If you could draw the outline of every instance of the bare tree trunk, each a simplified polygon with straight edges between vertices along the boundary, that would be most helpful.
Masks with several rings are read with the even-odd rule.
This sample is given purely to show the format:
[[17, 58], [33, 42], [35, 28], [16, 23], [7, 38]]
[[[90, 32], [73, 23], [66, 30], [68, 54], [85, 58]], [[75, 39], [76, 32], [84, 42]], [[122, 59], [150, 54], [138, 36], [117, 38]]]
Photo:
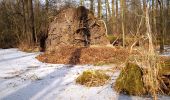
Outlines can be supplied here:
[[118, 20], [118, 0], [116, 0], [116, 17]]
[[107, 5], [107, 1], [105, 0], [105, 4], [106, 12], [106, 23], [108, 20], [108, 10]]
[[106, 0], [107, 7], [109, 16], [109, 20], [111, 17], [111, 12], [110, 5], [108, 4], [110, 4], [108, 0]]
[[98, 18], [101, 18], [102, 16], [102, 5], [101, 0], [98, 0]]
[[154, 34], [156, 31], [156, 17], [155, 4], [155, 0], [152, 0], [152, 30]]
[[90, 10], [94, 12], [94, 0], [90, 0]]
[[115, 31], [115, 10], [114, 6], [115, 8], [114, 3], [115, 5], [114, 0], [112, 0], [112, 24], [113, 24], [112, 28], [113, 26], [112, 31]]
[[[116, 20], [118, 20], [118, 0], [116, 0]], [[118, 33], [118, 24], [116, 22], [116, 30]]]
[[165, 23], [164, 24], [165, 26], [164, 31], [166, 39], [165, 37], [165, 44], [167, 40], [168, 39], [170, 39], [166, 37], [168, 37], [168, 33], [167, 35], [168, 31], [168, 17], [169, 19], [168, 11], [169, 7], [168, 9], [169, 5], [169, 0], [166, 0], [166, 9], [164, 9], [165, 14], [164, 17]]
[[25, 38], [27, 38], [26, 42], [27, 40], [30, 45], [31, 41], [31, 37], [29, 31], [30, 31], [29, 28], [29, 18], [28, 5], [28, 0], [23, 0], [23, 7], [24, 17], [24, 21], [25, 25], [24, 23], [25, 29], [25, 35], [26, 33]]
[[36, 43], [36, 37], [35, 31], [35, 27], [34, 23], [35, 25], [34, 20], [34, 15], [33, 8], [33, 4], [32, 0], [29, 0], [29, 6], [30, 18], [31, 26], [30, 24], [31, 28], [32, 34], [33, 43]]
[[143, 0], [143, 11], [146, 12], [146, 0]]
[[[40, 23], [41, 21], [39, 15], [40, 17], [40, 1], [39, 0], [35, 0], [35, 13], [36, 11], [35, 16], [35, 31], [36, 37], [38, 33], [39, 35], [40, 31]], [[37, 41], [36, 40], [36, 42], [37, 42]]]
[[123, 47], [125, 47], [125, 34], [124, 21], [124, 2], [126, 1], [122, 0], [121, 0], [120, 5], [121, 3], [121, 13], [122, 25], [122, 35], [123, 43]]
[[153, 31], [155, 35], [157, 31], [157, 27], [156, 29], [157, 25], [157, 20], [156, 19], [157, 13], [156, 8], [157, 10], [156, 6], [157, 4], [155, 0], [152, 1], [155, 1], [153, 8], [153, 25], [154, 23], [153, 27]]
[[27, 25], [26, 21], [27, 23], [26, 18], [26, 12], [25, 1], [27, 0], [22, 0], [22, 7], [24, 20], [24, 27], [23, 32], [23, 36], [26, 40], [26, 35], [25, 35], [27, 32]]
[[83, 6], [84, 4], [84, 0], [80, 0], [80, 5]]
[[112, 0], [112, 19], [114, 22], [115, 18], [115, 9], [114, 6], [115, 8], [114, 4], [115, 6], [114, 0]]
[[160, 34], [159, 32], [160, 36], [160, 53], [163, 53], [164, 51], [164, 34], [165, 36], [164, 31], [164, 24], [163, 11], [163, 0], [158, 0], [158, 2], [160, 6]]
[[49, 7], [49, 0], [46, 0], [46, 17], [45, 26], [46, 30], [45, 28], [46, 34], [48, 33], [48, 26], [49, 20], [48, 19]]

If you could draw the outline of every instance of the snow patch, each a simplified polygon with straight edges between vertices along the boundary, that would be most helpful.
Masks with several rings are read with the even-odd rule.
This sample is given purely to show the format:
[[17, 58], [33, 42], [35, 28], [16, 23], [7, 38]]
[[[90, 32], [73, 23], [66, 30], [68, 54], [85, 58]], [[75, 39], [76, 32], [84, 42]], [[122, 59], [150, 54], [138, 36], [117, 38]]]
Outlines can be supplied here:
[[[73, 66], [74, 65], [54, 64], [49, 64], [40, 62], [36, 59], [35, 58], [39, 53], [28, 53], [22, 52], [17, 49], [0, 49], [0, 99], [3, 100], [51, 100], [55, 99], [60, 100], [94, 100], [113, 100], [117, 99], [122, 100], [134, 100], [138, 99], [141, 100], [146, 99], [150, 99], [152, 98], [148, 98], [133, 96], [129, 96], [116, 93], [112, 88], [112, 83], [113, 85], [120, 72], [116, 71], [113, 75], [112, 73], [112, 79], [109, 84], [99, 87], [86, 87], [75, 83], [75, 80], [78, 76], [80, 74], [84, 71], [90, 69], [108, 69], [114, 66], [108, 66], [98, 67], [90, 65], [82, 65], [84, 66], [79, 65]], [[169, 100], [170, 98], [165, 96], [161, 96], [158, 98], [166, 100], [165, 99]]]

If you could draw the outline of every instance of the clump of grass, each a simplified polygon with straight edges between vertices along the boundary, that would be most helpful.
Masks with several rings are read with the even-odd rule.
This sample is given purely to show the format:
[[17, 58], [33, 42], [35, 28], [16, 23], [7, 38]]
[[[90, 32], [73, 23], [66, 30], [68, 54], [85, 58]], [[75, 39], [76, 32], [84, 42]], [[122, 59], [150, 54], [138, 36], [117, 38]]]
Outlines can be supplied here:
[[112, 43], [117, 39], [117, 37], [112, 35], [108, 35], [108, 37], [107, 37], [111, 44]]
[[111, 63], [104, 62], [100, 61], [102, 62], [98, 62], [93, 65], [95, 66], [99, 66], [110, 65]]
[[170, 60], [165, 60], [167, 61], [163, 61], [165, 62], [161, 64], [161, 70], [159, 72], [160, 75], [170, 75]]
[[142, 95], [146, 94], [146, 92], [142, 78], [143, 73], [141, 69], [138, 65], [131, 63], [127, 63], [125, 67], [126, 68], [123, 68], [118, 78], [117, 79], [114, 87], [116, 91], [125, 93], [129, 95]]
[[107, 83], [110, 79], [110, 75], [109, 77], [104, 71], [98, 70], [88, 70], [86, 71], [85, 71], [81, 74], [83, 75], [81, 75], [76, 79], [76, 83], [87, 86], [88, 87], [93, 87], [102, 86]]
[[30, 76], [29, 79], [33, 80], [31, 81], [41, 80], [41, 78], [34, 74]]

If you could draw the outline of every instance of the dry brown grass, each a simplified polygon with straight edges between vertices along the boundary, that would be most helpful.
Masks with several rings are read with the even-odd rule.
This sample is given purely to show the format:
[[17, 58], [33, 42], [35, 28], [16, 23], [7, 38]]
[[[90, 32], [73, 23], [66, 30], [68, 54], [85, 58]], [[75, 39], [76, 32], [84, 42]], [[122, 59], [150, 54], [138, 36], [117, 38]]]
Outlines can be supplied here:
[[38, 46], [28, 44], [27, 42], [21, 42], [18, 46], [19, 50], [26, 52], [39, 52], [40, 51]]
[[94, 65], [100, 64], [119, 63], [124, 62], [127, 58], [129, 54], [128, 50], [122, 48], [104, 47], [75, 47], [69, 46], [71, 47], [66, 46], [68, 47], [61, 47], [54, 51], [48, 52], [45, 53], [38, 56], [37, 55], [37, 59], [43, 62], [50, 63], [59, 64], [57, 63], [68, 64], [96, 64]]
[[[162, 65], [162, 58], [161, 60], [158, 54], [155, 50], [154, 48], [151, 29], [150, 25], [148, 9], [146, 9], [145, 17], [146, 27], [147, 28], [145, 36], [145, 40], [149, 41], [148, 42], [147, 44], [148, 48], [144, 45], [144, 43], [136, 50], [139, 51], [139, 55], [137, 55], [135, 56], [130, 54], [129, 59], [128, 57], [127, 61], [132, 61], [138, 65], [142, 69], [143, 75], [141, 76], [144, 84], [145, 90], [146, 88], [147, 93], [152, 95], [154, 100], [157, 100], [157, 94], [161, 93], [170, 94], [170, 92], [168, 91], [170, 87], [170, 79], [169, 81], [170, 76], [169, 76], [165, 78], [165, 75], [163, 75], [163, 76], [159, 74], [162, 69], [161, 63]], [[127, 89], [130, 86], [124, 86], [122, 87]], [[128, 78], [128, 75], [130, 74], [128, 74], [124, 76], [124, 78]], [[131, 91], [133, 92], [128, 94], [135, 94], [135, 91]], [[123, 83], [126, 81], [122, 79], [121, 82]], [[131, 50], [134, 50], [133, 46], [132, 44]], [[135, 81], [130, 84], [134, 84], [136, 83]], [[134, 78], [129, 78], [129, 80], [133, 79]], [[135, 77], [135, 72], [133, 72], [134, 75]], [[137, 86], [135, 90], [138, 89]], [[130, 88], [134, 88], [136, 87], [132, 87]], [[165, 72], [162, 73], [165, 74]], [[120, 85], [119, 83], [118, 85]]]
[[85, 71], [81, 74], [83, 75], [81, 75], [76, 79], [76, 83], [87, 86], [88, 87], [93, 87], [102, 86], [107, 83], [110, 79], [110, 75], [109, 77], [107, 74], [106, 75], [104, 71], [100, 70], [88, 70], [86, 71]]
[[161, 93], [168, 95], [170, 95], [170, 58], [168, 57], [162, 57], [163, 59], [161, 64], [161, 68], [159, 72], [160, 78], [159, 79], [161, 91]]

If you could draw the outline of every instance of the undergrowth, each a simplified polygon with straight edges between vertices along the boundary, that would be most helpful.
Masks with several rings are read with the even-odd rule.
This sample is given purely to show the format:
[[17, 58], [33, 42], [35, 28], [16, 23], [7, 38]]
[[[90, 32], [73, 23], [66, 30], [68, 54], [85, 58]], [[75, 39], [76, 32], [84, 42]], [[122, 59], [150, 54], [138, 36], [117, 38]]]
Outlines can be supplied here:
[[118, 78], [117, 79], [114, 87], [116, 91], [130, 95], [142, 95], [146, 94], [146, 90], [144, 86], [143, 79], [142, 81], [143, 73], [139, 66], [135, 64], [131, 63], [127, 63], [125, 67], [126, 68], [123, 68]]
[[110, 75], [109, 77], [104, 71], [98, 70], [87, 70], [83, 72], [82, 75], [81, 75], [76, 79], [76, 83], [87, 86], [88, 87], [93, 87], [102, 86], [107, 83], [110, 79]]
[[18, 45], [19, 50], [26, 52], [39, 52], [40, 50], [39, 51], [39, 46], [31, 44], [25, 43], [27, 42], [23, 42]]

